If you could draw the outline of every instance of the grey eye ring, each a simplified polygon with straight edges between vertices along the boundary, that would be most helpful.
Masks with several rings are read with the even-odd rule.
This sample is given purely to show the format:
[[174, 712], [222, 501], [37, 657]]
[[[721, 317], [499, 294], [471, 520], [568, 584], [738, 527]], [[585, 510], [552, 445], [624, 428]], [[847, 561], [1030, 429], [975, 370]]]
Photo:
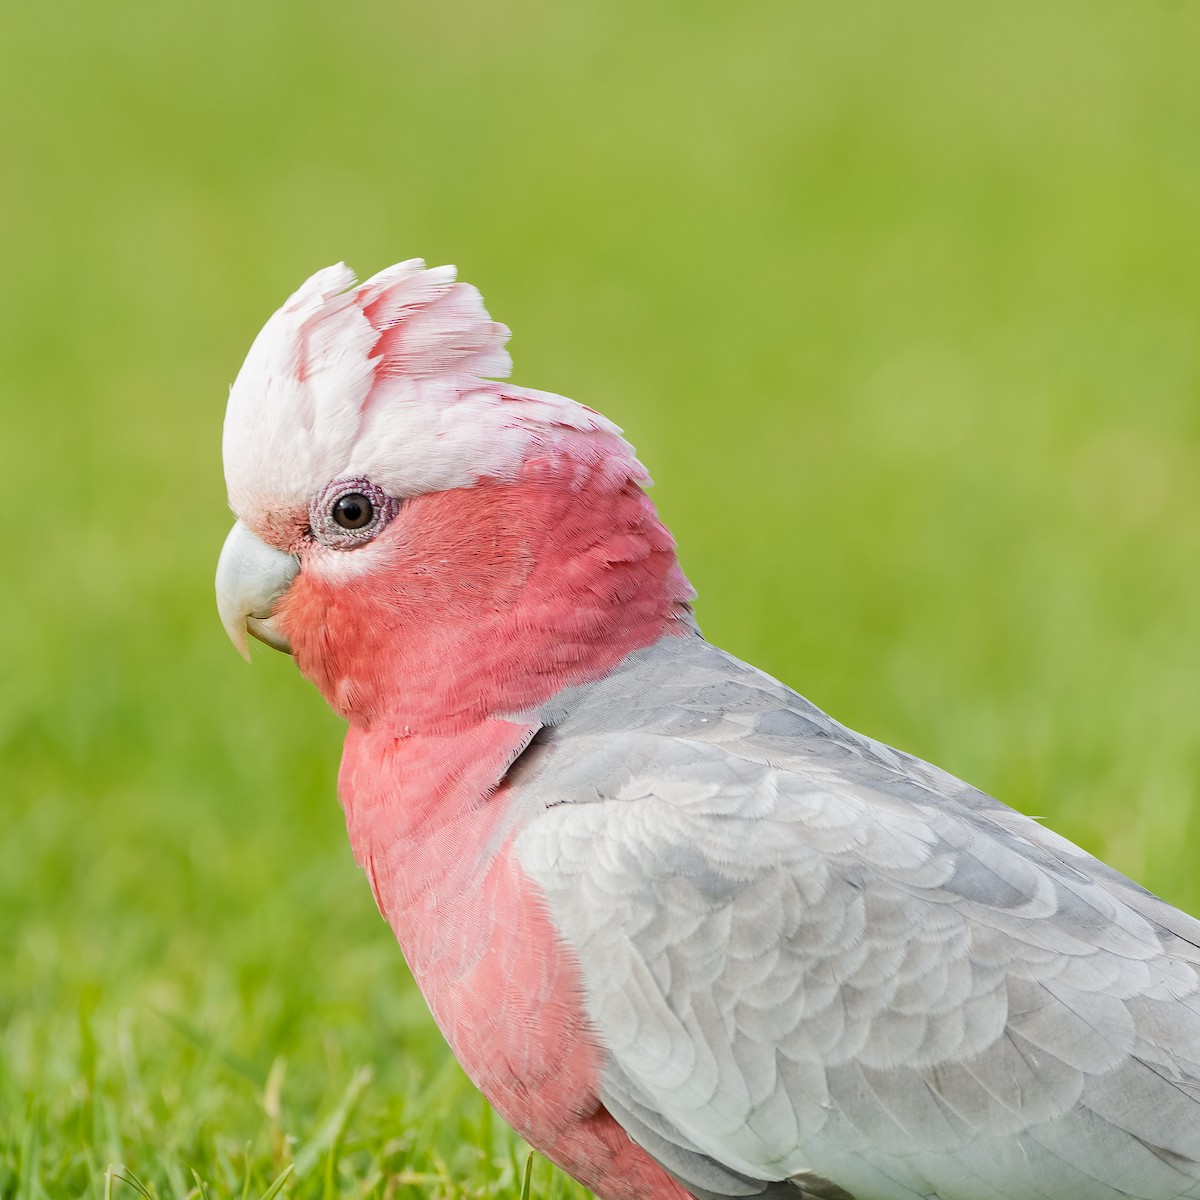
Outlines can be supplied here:
[[333, 481], [311, 500], [309, 508], [310, 527], [316, 540], [332, 548], [350, 550], [370, 542], [395, 516], [399, 509], [399, 501], [366, 478], [353, 478]]

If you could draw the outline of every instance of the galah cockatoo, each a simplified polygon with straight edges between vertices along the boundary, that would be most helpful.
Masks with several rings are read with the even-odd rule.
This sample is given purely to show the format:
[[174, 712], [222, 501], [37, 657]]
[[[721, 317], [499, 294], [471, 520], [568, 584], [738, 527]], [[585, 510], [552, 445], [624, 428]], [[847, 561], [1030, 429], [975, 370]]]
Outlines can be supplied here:
[[1081, 1200], [1200, 1197], [1200, 924], [1030, 819], [926, 763], [846, 729], [782, 684], [704, 641], [671, 537], [646, 495], [647, 475], [615, 425], [565, 397], [508, 385], [507, 332], [452, 270], [408, 261], [359, 284], [344, 265], [319, 271], [265, 324], [232, 387], [224, 431], [224, 463], [235, 522], [216, 571], [220, 617], [243, 655], [248, 633], [287, 652], [349, 724], [338, 785], [352, 846], [439, 1027], [473, 1082], [523, 1137], [605, 1200], [813, 1196], [828, 1200]]

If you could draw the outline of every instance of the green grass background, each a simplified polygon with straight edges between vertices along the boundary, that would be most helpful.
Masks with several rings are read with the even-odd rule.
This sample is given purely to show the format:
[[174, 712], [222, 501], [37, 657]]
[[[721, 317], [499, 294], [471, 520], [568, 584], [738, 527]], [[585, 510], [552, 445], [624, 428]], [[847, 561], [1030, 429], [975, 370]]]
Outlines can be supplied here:
[[[350, 856], [334, 794], [340, 725], [284, 657], [262, 653], [248, 670], [227, 645], [212, 608], [211, 575], [227, 524], [218, 448], [226, 389], [260, 323], [311, 270], [344, 257], [364, 275], [405, 256], [456, 262], [514, 331], [515, 378], [601, 407], [625, 427], [657, 478], [656, 499], [678, 536], [709, 637], [785, 679], [849, 724], [935, 761], [1053, 825], [1181, 905], [1199, 910], [1200, 665], [1200, 8], [1176, 2], [748, 2], [502, 4], [213, 0], [205, 4], [6, 4], [0, 35], [0, 1198], [136, 1196], [117, 1163], [155, 1197], [260, 1196], [290, 1167], [285, 1196], [518, 1197], [524, 1154], [450, 1063]], [[542, 1161], [533, 1196], [582, 1195]]]

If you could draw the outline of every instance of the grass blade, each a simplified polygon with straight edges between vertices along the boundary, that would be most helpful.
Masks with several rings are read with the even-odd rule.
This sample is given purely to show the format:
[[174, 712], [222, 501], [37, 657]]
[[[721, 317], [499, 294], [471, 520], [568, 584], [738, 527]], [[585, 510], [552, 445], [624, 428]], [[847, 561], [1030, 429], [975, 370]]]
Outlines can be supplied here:
[[322, 1156], [328, 1152], [334, 1154], [350, 1118], [373, 1075], [372, 1067], [364, 1066], [355, 1073], [334, 1110], [321, 1124], [311, 1139], [296, 1156], [294, 1165], [297, 1179], [302, 1179], [313, 1169]]
[[294, 1163], [288, 1165], [273, 1182], [261, 1198], [261, 1200], [274, 1200], [280, 1193], [288, 1179], [292, 1176], [296, 1168]]

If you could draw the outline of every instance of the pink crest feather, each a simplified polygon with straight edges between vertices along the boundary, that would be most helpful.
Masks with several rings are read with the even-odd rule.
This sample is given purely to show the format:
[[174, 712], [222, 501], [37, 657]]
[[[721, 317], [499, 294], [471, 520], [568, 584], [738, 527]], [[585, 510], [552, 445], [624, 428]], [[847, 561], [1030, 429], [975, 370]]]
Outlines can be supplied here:
[[225, 425], [224, 455], [231, 508], [266, 538], [283, 539], [282, 526], [333, 479], [368, 477], [398, 497], [471, 486], [481, 478], [515, 479], [529, 456], [557, 448], [589, 464], [608, 457], [621, 462], [627, 478], [646, 483], [646, 475], [616, 426], [592, 410], [565, 397], [499, 383], [511, 370], [507, 327], [492, 320], [476, 288], [456, 281], [454, 267], [427, 268], [416, 258], [383, 270], [358, 286], [344, 263], [322, 270], [310, 278], [264, 326], [231, 390]]
[[378, 360], [377, 373], [414, 377], [456, 373], [478, 379], [506, 378], [511, 371], [511, 359], [504, 347], [511, 333], [506, 326], [491, 320], [478, 290], [467, 284], [455, 282], [455, 268], [448, 266], [425, 270], [421, 260], [410, 260], [375, 275], [356, 290], [355, 298], [373, 327], [381, 333], [371, 355]]

